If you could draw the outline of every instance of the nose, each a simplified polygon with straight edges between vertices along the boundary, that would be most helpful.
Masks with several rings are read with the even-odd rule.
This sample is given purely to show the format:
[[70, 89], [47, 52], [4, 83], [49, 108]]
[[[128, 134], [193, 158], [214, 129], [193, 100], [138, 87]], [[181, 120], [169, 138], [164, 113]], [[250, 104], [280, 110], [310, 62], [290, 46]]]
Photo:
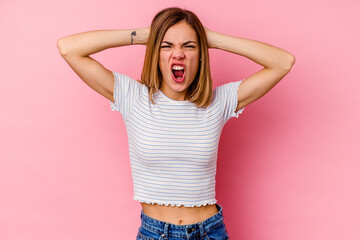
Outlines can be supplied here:
[[185, 57], [184, 53], [182, 49], [183, 48], [174, 48], [173, 52], [172, 54], [173, 58], [177, 59], [181, 59]]

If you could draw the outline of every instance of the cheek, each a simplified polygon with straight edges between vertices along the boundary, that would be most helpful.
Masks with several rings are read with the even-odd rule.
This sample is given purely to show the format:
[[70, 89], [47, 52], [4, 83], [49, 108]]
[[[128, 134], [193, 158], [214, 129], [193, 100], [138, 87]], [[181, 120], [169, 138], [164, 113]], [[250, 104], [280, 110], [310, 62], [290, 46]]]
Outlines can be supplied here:
[[164, 73], [165, 70], [166, 72], [166, 66], [164, 61], [161, 57], [159, 60], [159, 67], [162, 73]]
[[161, 71], [164, 72], [162, 71], [167, 71], [168, 67], [168, 59], [167, 61], [168, 57], [167, 54], [163, 53], [161, 53], [159, 57], [159, 66]]
[[196, 75], [197, 72], [199, 67], [199, 59], [195, 57], [195, 58], [192, 59], [191, 64], [191, 70], [190, 70], [192, 74], [192, 75]]

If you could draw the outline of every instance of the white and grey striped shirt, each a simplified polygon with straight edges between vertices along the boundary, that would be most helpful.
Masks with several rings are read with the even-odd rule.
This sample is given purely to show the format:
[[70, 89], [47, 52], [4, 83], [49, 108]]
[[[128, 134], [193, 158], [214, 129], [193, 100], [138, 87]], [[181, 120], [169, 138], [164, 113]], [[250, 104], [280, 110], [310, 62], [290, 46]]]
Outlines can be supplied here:
[[221, 131], [226, 122], [233, 117], [237, 117], [245, 108], [235, 112], [237, 105], [237, 91], [240, 84], [243, 80], [229, 83], [219, 86], [214, 91], [213, 98], [210, 106], [206, 108], [201, 108], [189, 101], [177, 101], [169, 98], [159, 90], [153, 96], [155, 106], [149, 99], [148, 88], [143, 84], [125, 75], [113, 71], [115, 81], [113, 94], [115, 103], [110, 100], [111, 110], [120, 112], [124, 120], [128, 136], [130, 161], [134, 188], [134, 199], [141, 202], [154, 203], [161, 205], [183, 206], [192, 207], [216, 203], [215, 194], [215, 178], [218, 147]]

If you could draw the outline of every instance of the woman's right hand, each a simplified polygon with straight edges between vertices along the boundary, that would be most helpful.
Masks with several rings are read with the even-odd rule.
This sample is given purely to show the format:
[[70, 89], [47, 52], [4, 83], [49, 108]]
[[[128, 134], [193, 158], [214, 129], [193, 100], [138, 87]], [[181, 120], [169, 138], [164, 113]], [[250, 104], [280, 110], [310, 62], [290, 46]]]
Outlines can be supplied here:
[[147, 44], [150, 32], [150, 27], [145, 27], [143, 28], [139, 28], [134, 30], [136, 33], [136, 35], [132, 36], [133, 42], [133, 44], [140, 44], [145, 45]]

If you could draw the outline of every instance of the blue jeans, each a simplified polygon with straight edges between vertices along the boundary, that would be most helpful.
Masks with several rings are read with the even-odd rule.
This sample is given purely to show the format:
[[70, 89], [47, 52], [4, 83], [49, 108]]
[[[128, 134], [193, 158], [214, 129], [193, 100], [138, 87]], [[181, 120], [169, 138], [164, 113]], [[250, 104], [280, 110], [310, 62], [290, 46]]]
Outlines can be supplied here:
[[141, 213], [141, 225], [139, 228], [136, 240], [202, 240], [200, 239], [209, 240], [228, 240], [229, 238], [223, 218], [223, 209], [221, 205], [215, 204], [218, 210], [218, 212], [204, 221], [192, 224], [186, 225], [178, 225], [165, 222], [152, 218], [144, 213], [142, 209]]

